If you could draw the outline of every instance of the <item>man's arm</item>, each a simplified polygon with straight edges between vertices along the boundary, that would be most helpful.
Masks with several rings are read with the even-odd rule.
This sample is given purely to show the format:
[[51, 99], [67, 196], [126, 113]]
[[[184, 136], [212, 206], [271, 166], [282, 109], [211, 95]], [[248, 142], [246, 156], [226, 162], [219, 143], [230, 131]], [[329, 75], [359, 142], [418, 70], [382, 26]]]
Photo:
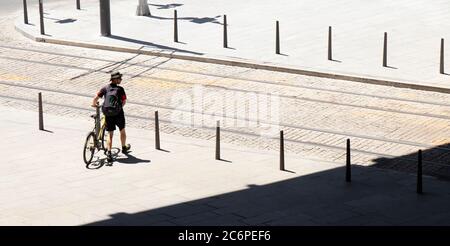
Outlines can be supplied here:
[[101, 98], [97, 95], [96, 95], [93, 100], [92, 103], [91, 107], [92, 105], [92, 107], [96, 107], [98, 103], [98, 100]]
[[98, 91], [96, 95], [93, 99], [91, 107], [92, 105], [92, 107], [96, 107], [98, 105], [98, 101], [102, 96], [103, 98], [103, 96], [105, 92], [104, 90], [106, 89], [102, 88], [99, 92]]

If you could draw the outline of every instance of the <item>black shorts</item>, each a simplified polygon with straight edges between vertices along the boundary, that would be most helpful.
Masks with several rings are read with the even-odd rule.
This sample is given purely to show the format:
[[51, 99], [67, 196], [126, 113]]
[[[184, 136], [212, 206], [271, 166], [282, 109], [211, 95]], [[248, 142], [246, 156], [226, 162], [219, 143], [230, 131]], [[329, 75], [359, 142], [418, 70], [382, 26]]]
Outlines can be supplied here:
[[125, 119], [124, 114], [123, 112], [116, 116], [105, 116], [106, 126], [106, 130], [109, 131], [113, 131], [117, 128], [115, 126], [117, 125], [120, 131], [121, 130], [124, 128], [125, 128]]

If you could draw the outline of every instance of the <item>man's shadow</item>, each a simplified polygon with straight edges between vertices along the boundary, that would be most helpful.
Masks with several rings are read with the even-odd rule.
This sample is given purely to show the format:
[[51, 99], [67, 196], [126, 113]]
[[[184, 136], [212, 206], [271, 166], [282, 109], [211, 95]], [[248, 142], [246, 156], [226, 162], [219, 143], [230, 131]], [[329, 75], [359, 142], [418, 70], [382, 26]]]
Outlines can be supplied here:
[[149, 163], [152, 161], [148, 160], [140, 159], [130, 154], [130, 152], [125, 154], [126, 158], [116, 158], [115, 161], [119, 163], [126, 164], [134, 164], [145, 163]]

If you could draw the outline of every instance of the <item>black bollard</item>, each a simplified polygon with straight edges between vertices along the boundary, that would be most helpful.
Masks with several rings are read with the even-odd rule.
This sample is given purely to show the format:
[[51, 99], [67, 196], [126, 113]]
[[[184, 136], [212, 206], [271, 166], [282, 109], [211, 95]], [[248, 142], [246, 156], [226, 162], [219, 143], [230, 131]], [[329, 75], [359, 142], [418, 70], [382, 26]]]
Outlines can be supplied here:
[[159, 124], [159, 120], [158, 111], [155, 111], [155, 147], [157, 150], [161, 150], [160, 145], [160, 137]]
[[216, 130], [216, 143], [215, 158], [216, 160], [220, 160], [220, 121], [217, 121]]
[[39, 7], [40, 23], [40, 31], [41, 35], [45, 35], [44, 22], [44, 18], [43, 14], [44, 16], [43, 9], [43, 0], [39, 0]]
[[333, 27], [329, 26], [328, 35], [328, 60], [332, 60], [332, 28]]
[[80, 4], [80, 0], [76, 0], [76, 6], [77, 10], [80, 10], [81, 9]]
[[383, 52], [383, 67], [387, 67], [387, 34], [385, 31], [384, 36]]
[[280, 131], [280, 170], [283, 171], [285, 170], [285, 166], [284, 149], [284, 132], [282, 131]]
[[351, 160], [350, 139], [347, 139], [347, 145], [346, 150], [347, 148], [346, 155], [346, 182], [351, 182]]
[[178, 31], [177, 16], [177, 10], [174, 10], [174, 42], [178, 42]]
[[279, 27], [279, 21], [276, 21], [276, 54], [280, 54], [280, 42]]
[[444, 70], [444, 40], [445, 39], [441, 38], [440, 56], [440, 74], [444, 74], [445, 73]]
[[422, 150], [419, 150], [418, 155], [418, 160], [417, 177], [417, 192], [418, 194], [422, 194], [423, 193], [422, 186]]
[[39, 130], [44, 130], [43, 115], [43, 110], [42, 99], [42, 95], [40, 91], [38, 94], [38, 107], [39, 123]]
[[223, 46], [224, 48], [228, 48], [227, 32], [227, 17], [228, 16], [224, 15], [224, 22], [223, 37]]
[[24, 22], [25, 24], [29, 24], [28, 19], [27, 3], [27, 0], [23, 0], [23, 6], [24, 18]]
[[100, 23], [101, 35], [104, 36], [108, 37], [111, 36], [111, 24], [110, 5], [110, 0], [100, 0]]

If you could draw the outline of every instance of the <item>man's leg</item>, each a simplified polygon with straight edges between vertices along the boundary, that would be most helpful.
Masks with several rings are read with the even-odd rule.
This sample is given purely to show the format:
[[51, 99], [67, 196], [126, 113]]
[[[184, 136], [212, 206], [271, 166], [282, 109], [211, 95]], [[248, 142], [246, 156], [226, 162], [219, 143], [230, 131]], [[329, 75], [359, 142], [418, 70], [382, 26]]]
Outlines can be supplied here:
[[114, 131], [108, 131], [108, 136], [109, 134], [107, 141], [107, 150], [110, 151], [111, 151], [112, 148], [113, 136]]
[[112, 150], [113, 135], [115, 128], [115, 121], [114, 117], [106, 117], [106, 130], [108, 131], [107, 146], [107, 161], [110, 163], [114, 162], [113, 161], [111, 150]]
[[126, 139], [125, 122], [125, 118], [123, 113], [120, 115], [119, 115], [117, 124], [119, 128], [120, 132], [120, 136], [122, 147], [122, 153], [126, 154], [130, 148], [130, 145], [128, 144], [126, 144]]
[[120, 130], [120, 137], [122, 146], [126, 146], [126, 133], [125, 128], [124, 128]]

